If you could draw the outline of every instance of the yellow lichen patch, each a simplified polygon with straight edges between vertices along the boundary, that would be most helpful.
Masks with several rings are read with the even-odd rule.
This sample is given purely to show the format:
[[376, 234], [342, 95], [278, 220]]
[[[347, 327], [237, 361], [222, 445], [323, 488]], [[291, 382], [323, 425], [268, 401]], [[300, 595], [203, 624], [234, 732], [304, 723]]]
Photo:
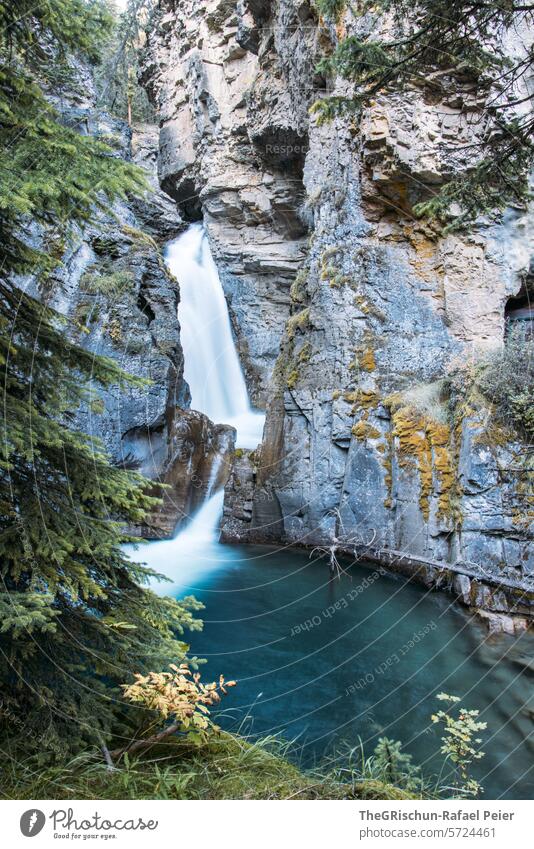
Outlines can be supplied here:
[[420, 507], [425, 519], [429, 518], [429, 501], [433, 491], [434, 477], [439, 482], [438, 515], [448, 515], [452, 512], [451, 497], [455, 482], [454, 469], [450, 447], [451, 432], [448, 425], [436, 422], [424, 416], [418, 411], [406, 406], [402, 406], [393, 411], [393, 435], [398, 441], [399, 465], [404, 466], [414, 460], [420, 475]]
[[373, 348], [367, 347], [359, 357], [359, 366], [362, 370], [370, 372], [375, 370], [376, 366]]
[[355, 400], [356, 404], [365, 409], [373, 408], [377, 406], [379, 400], [379, 396], [377, 392], [373, 390], [367, 389], [361, 389], [357, 391]]
[[401, 467], [407, 465], [406, 458], [409, 466], [411, 458], [415, 459], [420, 476], [420, 505], [424, 518], [428, 520], [429, 512], [429, 500], [432, 490], [432, 451], [426, 432], [425, 422], [418, 414], [408, 408], [400, 408], [393, 414], [394, 434], [397, 438], [400, 458], [398, 463]]
[[511, 430], [496, 422], [488, 416], [486, 425], [482, 431], [474, 437], [473, 444], [482, 444], [491, 447], [505, 447], [515, 440], [515, 434]]
[[320, 277], [322, 281], [328, 282], [331, 288], [340, 288], [344, 285], [350, 284], [351, 280], [349, 276], [343, 274], [340, 268], [330, 262], [330, 260], [338, 255], [342, 258], [345, 247], [344, 245], [334, 245], [324, 250], [321, 256]]
[[292, 303], [299, 304], [304, 303], [306, 299], [307, 271], [302, 268], [297, 274], [293, 283], [290, 289], [290, 296]]
[[375, 318], [381, 322], [385, 321], [385, 315], [376, 305], [369, 301], [369, 299], [357, 291], [356, 284], [352, 283], [348, 277], [347, 281], [356, 292], [353, 303], [363, 314]]
[[405, 228], [405, 233], [410, 236], [410, 240], [416, 251], [419, 256], [424, 259], [432, 259], [436, 252], [436, 242], [432, 240], [422, 233], [413, 229], [413, 227]]
[[287, 384], [288, 388], [293, 389], [298, 381], [299, 375], [298, 371], [294, 368], [289, 374], [287, 378]]
[[293, 389], [299, 380], [300, 374], [300, 367], [308, 362], [309, 362], [312, 352], [311, 344], [306, 341], [296, 356], [294, 356], [289, 360], [286, 371], [287, 374], [286, 381], [288, 388]]
[[410, 257], [409, 261], [416, 273], [424, 279], [428, 280], [436, 278], [436, 242], [423, 233], [412, 228], [406, 228], [405, 233], [414, 249], [414, 254]]
[[297, 313], [290, 318], [287, 323], [287, 335], [290, 340], [294, 338], [297, 330], [302, 332], [308, 324], [310, 311], [308, 307]]
[[103, 328], [108, 334], [114, 344], [119, 345], [123, 342], [122, 333], [120, 322], [116, 319], [111, 319]]
[[367, 300], [361, 295], [356, 295], [354, 299], [354, 303], [362, 313], [367, 314], [370, 312], [370, 306]]
[[438, 500], [438, 515], [449, 515], [451, 512], [451, 494], [454, 488], [455, 480], [454, 466], [452, 460], [450, 448], [450, 442], [451, 434], [448, 426], [429, 421], [427, 424], [427, 432], [433, 452], [433, 461], [440, 483], [440, 492]]
[[362, 419], [352, 427], [351, 432], [358, 440], [377, 439], [381, 437], [381, 432], [366, 421], [366, 420]]
[[376, 367], [375, 357], [372, 348], [368, 347], [362, 351], [358, 352], [354, 360], [348, 366], [349, 370], [354, 371], [360, 370], [370, 372], [374, 371]]

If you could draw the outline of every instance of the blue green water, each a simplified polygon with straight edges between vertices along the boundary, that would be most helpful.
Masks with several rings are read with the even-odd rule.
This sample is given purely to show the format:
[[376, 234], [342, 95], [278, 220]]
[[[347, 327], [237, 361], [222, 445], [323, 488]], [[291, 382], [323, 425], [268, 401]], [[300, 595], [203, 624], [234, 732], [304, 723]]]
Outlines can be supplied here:
[[487, 629], [446, 593], [433, 592], [372, 566], [347, 565], [339, 578], [331, 579], [326, 562], [300, 550], [219, 544], [217, 540], [223, 493], [215, 494], [174, 539], [144, 545], [136, 552], [128, 546], [130, 555], [170, 578], [155, 590], [176, 597], [192, 594], [205, 604], [203, 633], [191, 633], [191, 653], [208, 660], [202, 674], [205, 681], [217, 679], [220, 673], [239, 682], [224, 701], [218, 721], [225, 728], [259, 736], [274, 734], [296, 742], [295, 754], [305, 766], [323, 762], [340, 765], [339, 749], [362, 741], [368, 755], [381, 735], [400, 740], [427, 775], [436, 775], [442, 766], [439, 735], [429, 717], [443, 705], [435, 698], [440, 691], [460, 696], [465, 707], [480, 710], [480, 719], [489, 726], [481, 733], [485, 757], [476, 763], [474, 773], [485, 789], [485, 798], [534, 798], [534, 635], [530, 632], [514, 638], [503, 635], [488, 636]]
[[355, 745], [360, 737], [369, 753], [382, 734], [404, 741], [407, 750], [426, 772], [435, 774], [440, 768], [439, 738], [429, 716], [442, 705], [434, 698], [439, 691], [460, 695], [466, 707], [481, 709], [481, 719], [489, 724], [483, 735], [485, 756], [473, 771], [485, 789], [485, 798], [534, 798], [534, 676], [532, 635], [492, 637], [445, 594], [429, 591], [369, 566], [355, 565], [339, 579], [331, 580], [325, 562], [309, 559], [308, 553], [259, 547], [216, 545], [199, 562], [186, 564], [187, 583], [173, 587], [177, 596], [192, 593], [205, 604], [203, 633], [192, 635], [192, 652], [208, 660], [202, 675], [206, 681], [223, 674], [239, 683], [229, 694], [218, 722], [228, 729], [243, 728], [254, 735], [277, 734], [296, 741], [304, 764], [335, 758], [343, 741]]

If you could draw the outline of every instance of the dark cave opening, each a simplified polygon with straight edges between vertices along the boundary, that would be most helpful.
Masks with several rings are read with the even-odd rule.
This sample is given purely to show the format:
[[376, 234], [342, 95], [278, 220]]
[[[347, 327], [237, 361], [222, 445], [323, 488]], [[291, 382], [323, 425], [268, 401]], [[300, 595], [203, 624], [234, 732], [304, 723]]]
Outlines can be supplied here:
[[509, 297], [505, 305], [505, 335], [508, 336], [512, 333], [531, 338], [534, 333], [534, 299], [529, 288], [525, 284], [516, 296]]

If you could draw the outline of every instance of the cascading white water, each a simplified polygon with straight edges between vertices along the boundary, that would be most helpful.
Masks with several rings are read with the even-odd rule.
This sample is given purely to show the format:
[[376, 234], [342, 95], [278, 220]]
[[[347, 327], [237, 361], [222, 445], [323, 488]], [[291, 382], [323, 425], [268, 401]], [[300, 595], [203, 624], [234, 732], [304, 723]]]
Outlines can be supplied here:
[[256, 448], [262, 437], [264, 415], [254, 411], [251, 407], [243, 374], [232, 335], [230, 320], [224, 293], [205, 232], [201, 224], [193, 224], [187, 231], [167, 246], [165, 260], [171, 272], [179, 281], [181, 296], [179, 310], [182, 346], [184, 354], [184, 376], [191, 391], [191, 408], [207, 415], [213, 422], [229, 424], [237, 429], [236, 446], [243, 448]]
[[122, 548], [132, 560], [147, 563], [151, 569], [166, 576], [170, 582], [161, 583], [157, 580], [151, 581], [151, 589], [162, 595], [179, 595], [185, 588], [193, 586], [221, 562], [221, 548], [218, 544], [219, 533], [218, 528], [223, 507], [224, 491], [220, 490], [206, 501], [187, 526], [172, 539], [153, 542], [141, 546], [127, 545]]
[[[226, 300], [205, 232], [201, 224], [194, 224], [184, 234], [167, 245], [165, 259], [170, 271], [179, 281], [181, 295], [179, 313], [182, 346], [184, 354], [184, 375], [190, 387], [192, 409], [206, 414], [213, 422], [233, 425], [237, 432], [236, 445], [243, 448], [255, 448], [261, 440], [265, 415], [251, 409], [246, 386], [233, 339]], [[172, 539], [151, 543], [139, 551], [132, 545], [124, 546], [125, 553], [134, 560], [144, 560], [153, 570], [164, 574], [173, 581], [173, 586], [152, 583], [154, 589], [165, 594], [176, 591], [218, 564], [223, 556], [220, 548], [216, 550], [219, 534], [218, 528], [223, 506], [224, 493], [221, 489], [208, 499], [186, 527]], [[216, 461], [206, 490], [209, 494], [217, 472]]]

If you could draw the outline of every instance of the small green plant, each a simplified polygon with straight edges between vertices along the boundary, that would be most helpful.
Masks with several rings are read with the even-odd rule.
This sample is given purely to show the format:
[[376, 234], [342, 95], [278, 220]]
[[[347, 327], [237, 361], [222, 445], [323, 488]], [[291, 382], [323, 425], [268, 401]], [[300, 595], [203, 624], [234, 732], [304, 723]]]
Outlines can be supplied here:
[[80, 282], [82, 290], [95, 295], [102, 295], [108, 298], [116, 298], [133, 289], [135, 279], [132, 272], [125, 270], [118, 270], [105, 273], [91, 272], [85, 274]]
[[419, 767], [412, 763], [412, 756], [402, 751], [402, 743], [385, 737], [380, 737], [372, 755], [366, 755], [361, 739], [358, 745], [339, 752], [339, 756], [342, 761], [343, 766], [336, 769], [332, 775], [334, 779], [354, 786], [369, 782], [375, 787], [380, 786], [394, 788], [410, 793], [421, 793], [424, 788], [424, 783]]
[[123, 225], [122, 230], [125, 235], [131, 239], [133, 250], [143, 251], [149, 249], [158, 252], [158, 245], [154, 238], [140, 229], [127, 225]]
[[98, 397], [93, 399], [90, 403], [90, 408], [92, 413], [99, 415], [103, 414], [104, 410], [105, 410], [105, 406], [104, 402], [102, 398]]
[[331, 18], [336, 21], [340, 18], [346, 4], [345, 0], [315, 0], [314, 4], [319, 12], [326, 17]]
[[409, 791], [415, 791], [421, 788], [421, 782], [420, 769], [412, 763], [412, 756], [402, 751], [402, 745], [400, 741], [392, 740], [386, 737], [381, 737], [374, 751], [375, 767], [382, 775], [383, 780]]
[[459, 705], [460, 697], [443, 693], [439, 693], [436, 698], [449, 706], [431, 716], [432, 722], [443, 725], [442, 745], [440, 750], [453, 765], [455, 772], [454, 790], [457, 797], [477, 797], [483, 789], [476, 779], [470, 776], [470, 770], [474, 761], [483, 758], [485, 753], [480, 750], [481, 738], [476, 735], [487, 727], [487, 723], [478, 721], [479, 710], [469, 710]]
[[297, 304], [303, 304], [306, 299], [306, 287], [308, 274], [305, 269], [300, 269], [295, 278], [290, 290], [290, 295], [292, 303]]
[[308, 325], [309, 321], [310, 309], [306, 308], [292, 315], [289, 319], [286, 326], [288, 339], [293, 340], [297, 332], [303, 333]]
[[504, 425], [512, 428], [527, 440], [532, 440], [534, 436], [534, 344], [532, 337], [526, 339], [522, 331], [512, 331], [502, 349], [491, 355], [481, 373], [479, 380], [480, 389], [489, 401], [493, 403], [496, 418]]
[[131, 336], [128, 339], [126, 345], [126, 353], [130, 355], [136, 355], [146, 351], [147, 347], [147, 341], [142, 339]]
[[82, 331], [88, 332], [88, 326], [97, 322], [99, 317], [100, 311], [98, 305], [99, 304], [82, 301], [77, 304], [74, 315], [74, 319]]

